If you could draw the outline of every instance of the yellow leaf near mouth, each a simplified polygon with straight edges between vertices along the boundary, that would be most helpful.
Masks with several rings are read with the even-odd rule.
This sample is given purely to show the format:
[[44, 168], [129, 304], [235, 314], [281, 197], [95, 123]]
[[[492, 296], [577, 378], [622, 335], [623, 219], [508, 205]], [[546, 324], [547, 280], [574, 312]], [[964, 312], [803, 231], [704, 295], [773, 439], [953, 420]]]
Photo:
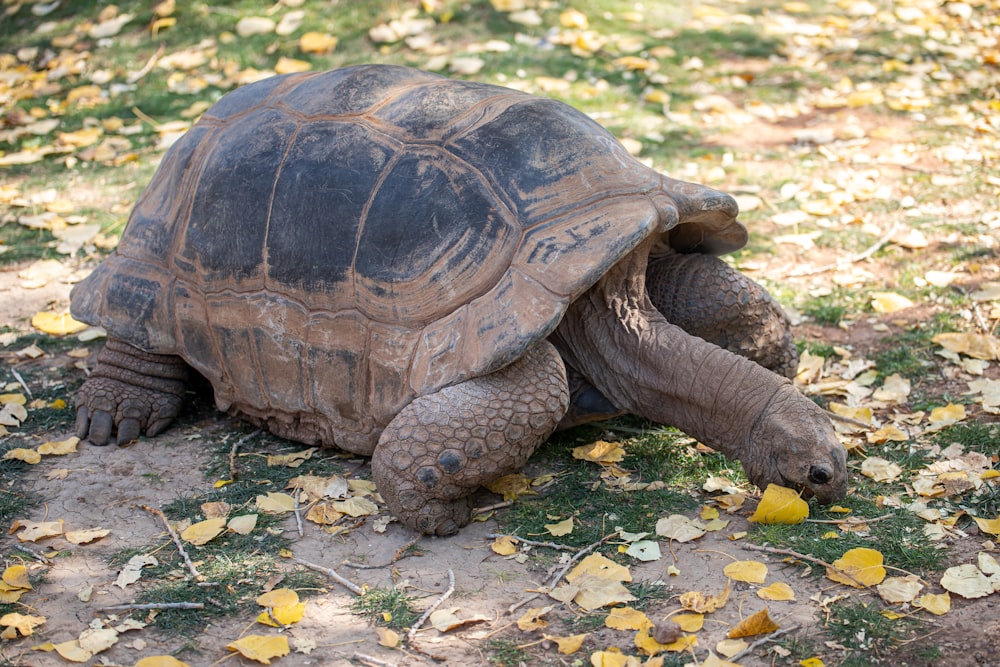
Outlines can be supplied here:
[[752, 522], [766, 524], [798, 524], [803, 522], [809, 515], [808, 505], [795, 490], [769, 483], [754, 514], [748, 520]]

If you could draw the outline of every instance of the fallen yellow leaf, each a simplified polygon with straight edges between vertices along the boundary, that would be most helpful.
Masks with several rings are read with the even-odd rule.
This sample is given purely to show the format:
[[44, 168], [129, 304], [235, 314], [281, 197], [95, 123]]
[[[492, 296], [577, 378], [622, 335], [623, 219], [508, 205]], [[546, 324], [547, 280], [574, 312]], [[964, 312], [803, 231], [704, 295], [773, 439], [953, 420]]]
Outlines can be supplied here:
[[768, 571], [766, 564], [756, 561], [736, 561], [726, 565], [723, 572], [728, 577], [736, 581], [751, 583], [762, 584], [766, 579]]
[[0, 619], [0, 625], [13, 629], [22, 636], [29, 636], [33, 634], [33, 629], [38, 626], [46, 622], [46, 618], [41, 616], [25, 615], [15, 612], [3, 615]]
[[258, 514], [249, 514], [234, 517], [227, 522], [227, 527], [234, 532], [241, 535], [247, 535], [251, 533], [256, 526]]
[[891, 292], [881, 292], [872, 294], [872, 298], [871, 303], [873, 310], [879, 313], [894, 313], [912, 307], [915, 303], [904, 296]]
[[544, 525], [545, 529], [553, 536], [563, 536], [571, 533], [573, 529], [573, 517], [571, 516], [564, 520], [557, 523]]
[[866, 548], [855, 548], [849, 550], [840, 558], [833, 562], [834, 568], [827, 568], [827, 577], [832, 580], [852, 587], [861, 588], [878, 584], [882, 582], [887, 574], [883, 564], [883, 555], [877, 550]]
[[156, 656], [148, 656], [140, 659], [135, 663], [134, 667], [190, 667], [190, 665], [169, 655], [160, 655]]
[[265, 664], [269, 664], [272, 658], [288, 655], [290, 651], [288, 640], [286, 636], [274, 636], [248, 635], [227, 645], [226, 648], [232, 651], [237, 652], [249, 659]]
[[41, 454], [34, 449], [22, 448], [12, 448], [5, 453], [3, 457], [4, 460], [19, 460], [28, 464], [38, 464], [41, 460]]
[[783, 582], [774, 582], [768, 586], [758, 590], [757, 594], [761, 599], [775, 601], [788, 601], [795, 600], [795, 594], [793, 589], [787, 584]]
[[256, 498], [256, 506], [259, 511], [271, 514], [279, 514], [293, 511], [295, 508], [295, 500], [291, 495], [279, 492], [270, 492], [265, 495], [258, 495]]
[[579, 650], [588, 633], [583, 633], [564, 637], [543, 635], [544, 639], [556, 642], [558, 652], [566, 655], [574, 653]]
[[218, 517], [193, 524], [180, 533], [181, 538], [186, 541], [196, 546], [205, 544], [220, 534], [226, 528], [226, 519], [223, 517]]
[[379, 638], [379, 645], [389, 648], [396, 648], [400, 643], [401, 639], [398, 633], [388, 628], [380, 626], [375, 627], [376, 634]]
[[986, 360], [1000, 359], [1000, 339], [995, 336], [970, 333], [942, 333], [934, 336], [932, 341], [951, 351], [974, 358]]
[[258, 605], [265, 607], [279, 607], [293, 605], [299, 603], [299, 595], [293, 590], [285, 588], [270, 591], [259, 596], [255, 600]]
[[960, 404], [948, 404], [950, 405], [933, 408], [929, 417], [929, 421], [938, 425], [945, 425], [963, 420], [966, 416], [966, 412], [964, 406]]
[[85, 329], [88, 325], [75, 320], [71, 316], [68, 311], [59, 312], [43, 311], [34, 315], [31, 321], [32, 326], [46, 334], [61, 336], [77, 333]]
[[492, 492], [503, 496], [504, 501], [508, 502], [515, 500], [522, 495], [537, 495], [537, 492], [531, 489], [531, 478], [519, 473], [504, 476], [486, 485], [486, 488]]
[[516, 622], [519, 629], [523, 631], [528, 632], [546, 627], [549, 623], [542, 617], [554, 608], [551, 604], [544, 607], [534, 608], [528, 609]]
[[260, 613], [256, 619], [258, 623], [274, 627], [282, 627], [290, 625], [299, 621], [303, 618], [306, 602], [299, 602], [286, 605], [270, 607], [265, 611]]
[[653, 623], [644, 612], [627, 606], [613, 608], [605, 619], [605, 626], [613, 629], [624, 630], [640, 630], [648, 627], [652, 627]]
[[336, 47], [339, 41], [337, 37], [324, 33], [311, 31], [303, 34], [299, 41], [299, 48], [303, 53], [320, 54], [327, 54], [332, 52]]
[[891, 604], [908, 603], [913, 601], [924, 587], [919, 578], [915, 575], [908, 575], [904, 577], [888, 577], [876, 587], [881, 598], [885, 601]]
[[619, 443], [614, 443], [601, 440], [586, 445], [577, 447], [572, 450], [572, 454], [574, 458], [603, 464], [615, 463], [621, 461], [625, 455], [625, 451]]
[[276, 467], [280, 466], [292, 468], [296, 468], [303, 464], [306, 460], [309, 460], [318, 449], [316, 448], [310, 448], [303, 450], [281, 455], [268, 455], [266, 464], [270, 467]]
[[692, 591], [681, 594], [679, 598], [680, 605], [686, 610], [702, 614], [711, 613], [719, 609], [725, 605], [728, 599], [730, 592], [730, 581], [727, 577], [726, 586], [722, 592], [717, 595], [706, 595], [698, 591]]
[[67, 531], [64, 536], [67, 541], [76, 545], [87, 544], [107, 536], [111, 531], [110, 529], [96, 528], [94, 529], [72, 531]]
[[491, 545], [491, 550], [500, 555], [505, 556], [511, 555], [517, 552], [516, 540], [512, 537], [507, 535], [503, 535], [495, 539], [495, 540]]
[[60, 441], [45, 442], [37, 448], [38, 453], [44, 455], [50, 455], [54, 456], [65, 455], [76, 452], [78, 443], [80, 442], [80, 438], [72, 435], [70, 438]]
[[942, 615], [950, 611], [950, 596], [948, 592], [938, 594], [926, 594], [914, 600], [913, 604], [918, 607], [922, 608], [930, 613], [937, 615]]
[[941, 586], [951, 593], [954, 593], [966, 599], [974, 599], [992, 594], [994, 590], [991, 581], [975, 564], [964, 564], [949, 568], [945, 571], [941, 579]]
[[704, 615], [700, 613], [688, 613], [686, 614], [678, 614], [671, 617], [670, 620], [674, 621], [683, 631], [691, 633], [700, 631], [704, 625]]
[[28, 589], [32, 589], [29, 579], [26, 566], [22, 565], [11, 565], [5, 569], [2, 575], [2, 582], [13, 588]]
[[767, 524], [800, 524], [808, 517], [809, 512], [808, 505], [795, 490], [769, 483], [754, 514], [748, 520], [752, 522]]
[[992, 520], [973, 517], [977, 524], [982, 531], [990, 534], [1000, 536], [1000, 514], [998, 517]]
[[727, 638], [741, 638], [774, 632], [780, 628], [769, 616], [767, 607], [741, 621], [727, 633]]
[[17, 533], [18, 540], [22, 542], [29, 541], [34, 542], [40, 539], [62, 535], [64, 531], [64, 521], [61, 519], [57, 521], [43, 522], [35, 522], [16, 520], [11, 528], [11, 532], [23, 528], [23, 531]]

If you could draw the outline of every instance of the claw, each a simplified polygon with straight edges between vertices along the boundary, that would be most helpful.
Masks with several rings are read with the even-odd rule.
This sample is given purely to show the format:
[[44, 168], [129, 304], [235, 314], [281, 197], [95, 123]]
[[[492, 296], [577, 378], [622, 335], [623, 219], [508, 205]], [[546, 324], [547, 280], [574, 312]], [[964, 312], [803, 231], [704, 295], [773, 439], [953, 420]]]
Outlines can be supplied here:
[[90, 424], [89, 409], [85, 405], [77, 410], [75, 429], [75, 435], [82, 440], [87, 438], [89, 432]]
[[141, 432], [141, 422], [135, 418], [124, 418], [118, 425], [118, 430], [116, 444], [119, 446], [123, 446], [138, 440]]
[[112, 431], [114, 426], [111, 414], [102, 410], [98, 410], [91, 416], [89, 433], [87, 438], [93, 445], [102, 446], [109, 444]]

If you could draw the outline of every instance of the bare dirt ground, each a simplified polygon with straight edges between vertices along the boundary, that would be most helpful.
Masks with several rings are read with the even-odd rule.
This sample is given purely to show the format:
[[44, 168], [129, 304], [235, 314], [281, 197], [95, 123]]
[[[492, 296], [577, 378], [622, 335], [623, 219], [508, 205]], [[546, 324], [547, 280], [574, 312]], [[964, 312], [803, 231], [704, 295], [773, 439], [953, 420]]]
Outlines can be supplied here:
[[[69, 552], [48, 564], [43, 584], [31, 595], [30, 610], [48, 619], [35, 637], [0, 647], [2, 658], [13, 665], [53, 667], [69, 664], [54, 653], [33, 649], [44, 642], [58, 643], [76, 638], [95, 618], [114, 618], [101, 608], [134, 601], [135, 591], [114, 586], [118, 571], [107, 563], [111, 555], [127, 547], [143, 548], [163, 537], [163, 525], [141, 506], [160, 507], [178, 497], [211, 485], [204, 475], [207, 443], [233, 428], [232, 421], [208, 408], [193, 422], [127, 448], [81, 446], [74, 456], [44, 461], [24, 474], [24, 491], [42, 501], [24, 519], [62, 519], [73, 528], [109, 527], [111, 534], [98, 542], [76, 547], [57, 537], [43, 548]], [[402, 587], [418, 599], [418, 611], [432, 604], [448, 587], [447, 571], [455, 573], [455, 592], [444, 604], [462, 618], [480, 615], [490, 620], [445, 633], [426, 627], [416, 635], [416, 646], [448, 665], [488, 664], [487, 642], [491, 637], [524, 646], [542, 639], [542, 634], [573, 635], [565, 622], [577, 613], [544, 596], [531, 598], [560, 565], [551, 558], [529, 557], [524, 564], [492, 552], [488, 535], [498, 530], [493, 520], [472, 524], [452, 539], [422, 538], [416, 554], [392, 562], [396, 553], [416, 536], [395, 522], [383, 533], [375, 533], [371, 521], [343, 536], [331, 536], [308, 522], [301, 537], [291, 516], [280, 525], [296, 557], [333, 568], [360, 586]], [[744, 511], [732, 516], [728, 528], [687, 544], [665, 543], [661, 560], [631, 567], [635, 581], [664, 582], [676, 596], [691, 589], [717, 595], [727, 586], [723, 567], [734, 560], [761, 560], [769, 565], [772, 580], [792, 584], [797, 600], [764, 603], [747, 584], [734, 584], [730, 603], [709, 618], [694, 655], [701, 661], [734, 624], [768, 605], [772, 618], [787, 632], [782, 639], [801, 640], [820, 634], [828, 604], [842, 595], [876, 599], [873, 593], [850, 591], [821, 577], [808, 577], [809, 567], [747, 549], [731, 537], [749, 528]], [[332, 581], [327, 590], [307, 600], [305, 618], [286, 631], [298, 650], [280, 660], [281, 665], [365, 665], [352, 657], [361, 654], [376, 658], [372, 664], [421, 665], [431, 661], [424, 655], [383, 648], [372, 624], [349, 610], [354, 594]], [[956, 601], [952, 614], [927, 626], [926, 636], [941, 652], [933, 661], [920, 658], [920, 642], [899, 646], [898, 653], [871, 657], [886, 664], [970, 666], [1000, 665], [1000, 629], [998, 604], [994, 596], [978, 601]], [[97, 657], [93, 664], [132, 665], [142, 656], [175, 653], [190, 640], [147, 628], [122, 634], [117, 644]], [[181, 654], [192, 665], [210, 665], [231, 655], [225, 646], [252, 629], [252, 617], [239, 617], [211, 624], [197, 636], [197, 651]], [[56, 281], [49, 291], [21, 290], [15, 269], [0, 274], [0, 283], [9, 286], [2, 301], [10, 322], [22, 322], [52, 301], [65, 303], [67, 288]], [[584, 647], [633, 651], [633, 632], [597, 626]], [[534, 663], [557, 665], [586, 664], [585, 650], [566, 657], [544, 642], [531, 648]], [[548, 629], [524, 633], [513, 624], [525, 610], [555, 604]], [[783, 663], [774, 643], [764, 643], [737, 659], [745, 667]], [[655, 602], [646, 612], [654, 621], [680, 609], [675, 598]], [[858, 327], [843, 342], [863, 343], [876, 337]], [[341, 565], [348, 560], [386, 566], [353, 570]], [[29, 446], [69, 433], [36, 434]], [[65, 479], [48, 479], [53, 468], [69, 468]], [[828, 664], [836, 664], [837, 646], [825, 648]], [[0, 549], [12, 549], [14, 536], [0, 536]], [[50, 359], [51, 364], [71, 364], [69, 357]], [[812, 335], [838, 336], [837, 331], [812, 331]], [[484, 492], [483, 505], [498, 499]], [[227, 661], [255, 664], [236, 656]], [[668, 566], [676, 567], [680, 575], [670, 576]], [[85, 603], [80, 596], [87, 590], [93, 591]], [[954, 554], [958, 563], [968, 554]]]

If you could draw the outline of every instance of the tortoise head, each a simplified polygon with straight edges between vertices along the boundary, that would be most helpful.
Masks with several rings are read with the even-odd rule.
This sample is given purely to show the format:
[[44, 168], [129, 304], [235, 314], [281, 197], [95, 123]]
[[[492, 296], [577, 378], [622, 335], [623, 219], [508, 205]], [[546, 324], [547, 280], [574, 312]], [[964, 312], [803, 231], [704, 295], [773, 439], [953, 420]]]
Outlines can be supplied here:
[[748, 453], [741, 461], [751, 481], [763, 490], [771, 483], [801, 491], [806, 498], [815, 496], [820, 503], [827, 504], [840, 500], [846, 495], [847, 485], [846, 450], [838, 439], [826, 414], [817, 406], [787, 382], [775, 395], [764, 410], [751, 431]]

